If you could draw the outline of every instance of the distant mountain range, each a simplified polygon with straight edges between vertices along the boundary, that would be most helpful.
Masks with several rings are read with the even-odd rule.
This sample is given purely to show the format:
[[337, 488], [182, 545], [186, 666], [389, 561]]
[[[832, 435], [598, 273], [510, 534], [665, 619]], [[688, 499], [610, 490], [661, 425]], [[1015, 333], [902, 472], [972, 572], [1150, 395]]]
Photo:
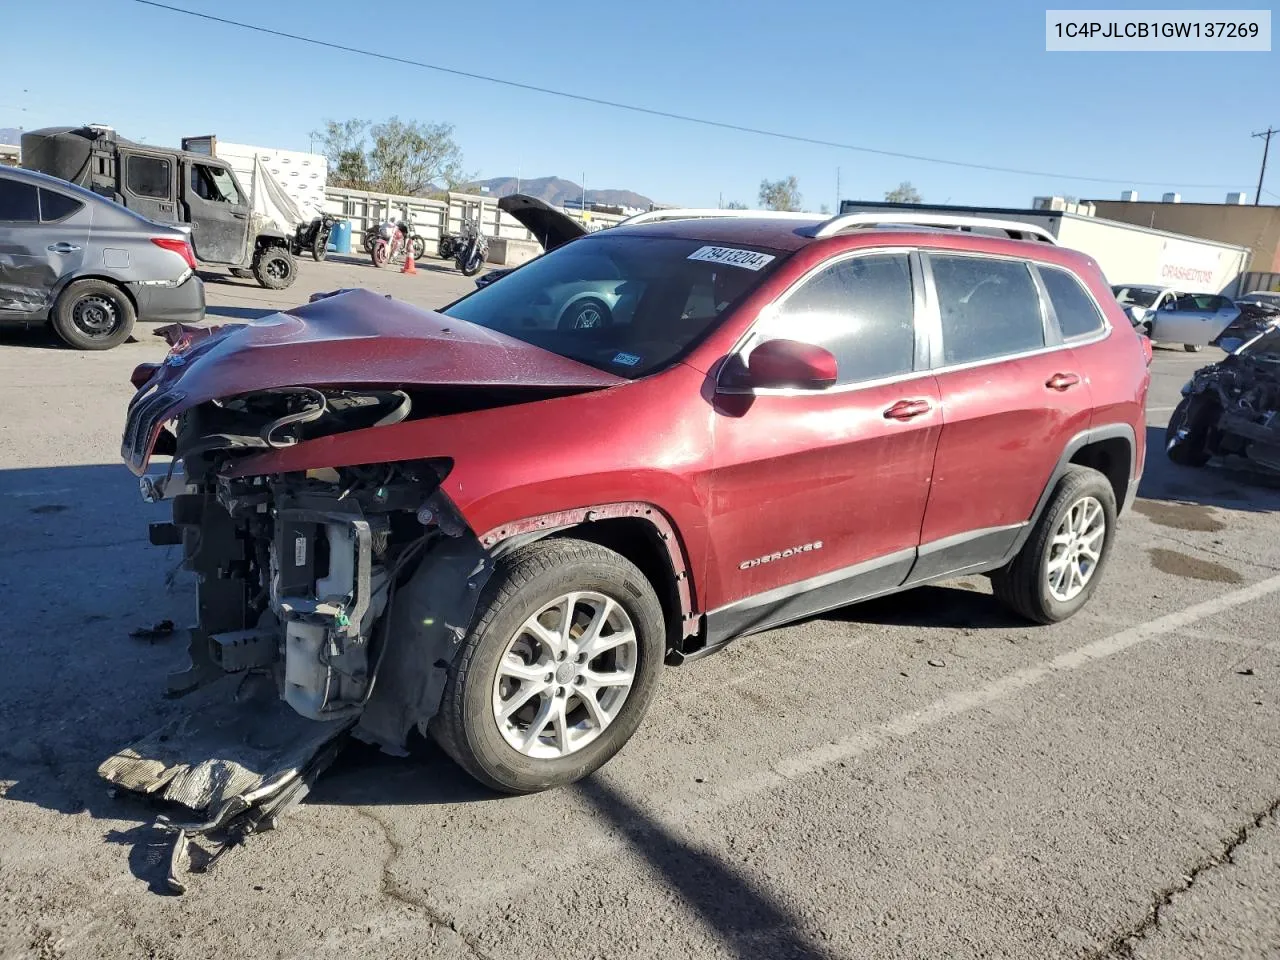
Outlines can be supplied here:
[[[476, 182], [471, 188], [486, 187], [490, 195], [500, 197], [518, 193], [533, 196], [555, 206], [562, 206], [566, 200], [582, 201], [583, 189], [581, 185], [559, 177], [546, 177], [531, 179], [518, 179], [514, 177], [498, 177]], [[654, 203], [650, 198], [632, 191], [617, 189], [587, 189], [585, 200], [589, 203], [635, 207], [646, 210]]]

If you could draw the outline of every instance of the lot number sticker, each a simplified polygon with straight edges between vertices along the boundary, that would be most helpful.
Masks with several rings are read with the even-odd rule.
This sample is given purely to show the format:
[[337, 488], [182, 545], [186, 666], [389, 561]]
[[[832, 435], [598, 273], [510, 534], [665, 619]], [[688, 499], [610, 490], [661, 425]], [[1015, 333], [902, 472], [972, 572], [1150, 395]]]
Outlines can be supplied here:
[[714, 263], [734, 266], [754, 271], [760, 270], [775, 258], [774, 256], [743, 249], [730, 248], [715, 246], [703, 246], [688, 256], [688, 260], [708, 261]]

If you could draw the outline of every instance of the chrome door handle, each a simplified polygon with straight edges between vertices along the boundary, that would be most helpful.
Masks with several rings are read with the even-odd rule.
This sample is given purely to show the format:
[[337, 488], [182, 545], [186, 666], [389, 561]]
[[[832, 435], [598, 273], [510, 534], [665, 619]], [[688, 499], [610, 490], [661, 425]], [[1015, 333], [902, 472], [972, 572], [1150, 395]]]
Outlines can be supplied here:
[[884, 418], [905, 421], [928, 413], [933, 408], [927, 400], [920, 399], [916, 400], [900, 400], [884, 411]]
[[59, 253], [69, 253], [81, 250], [80, 246], [64, 242], [58, 242], [47, 247], [47, 251]]
[[1056, 373], [1047, 380], [1045, 384], [1048, 388], [1060, 391], [1064, 391], [1079, 383], [1080, 379], [1079, 375], [1072, 373]]

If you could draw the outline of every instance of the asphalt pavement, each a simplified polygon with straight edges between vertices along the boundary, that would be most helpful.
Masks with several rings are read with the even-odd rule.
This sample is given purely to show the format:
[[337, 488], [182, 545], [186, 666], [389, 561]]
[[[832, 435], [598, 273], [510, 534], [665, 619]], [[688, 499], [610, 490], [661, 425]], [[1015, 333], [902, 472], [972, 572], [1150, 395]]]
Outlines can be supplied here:
[[[1151, 450], [1136, 509], [1124, 519], [1103, 585], [1084, 612], [1056, 627], [1030, 627], [998, 608], [981, 576], [917, 590], [739, 641], [718, 656], [665, 671], [658, 698], [632, 743], [598, 774], [571, 788], [521, 799], [482, 791], [429, 744], [403, 760], [352, 747], [276, 831], [254, 836], [195, 876], [185, 897], [163, 894], [163, 850], [147, 802], [110, 793], [94, 772], [103, 757], [187, 707], [161, 697], [164, 676], [185, 662], [180, 643], [134, 639], [129, 631], [167, 618], [184, 624], [194, 596], [172, 549], [147, 545], [145, 524], [166, 512], [143, 504], [117, 452], [132, 367], [163, 356], [164, 344], [140, 327], [138, 340], [106, 353], [74, 353], [41, 332], [0, 334], [0, 894], [0, 958], [387, 957], [514, 958], [1259, 958], [1280, 956], [1280, 490], [1241, 472], [1176, 468], [1163, 457], [1160, 437], [1183, 380], [1220, 354], [1157, 350], [1149, 411]], [[473, 283], [431, 258], [411, 278], [352, 259], [303, 265], [297, 285], [277, 294], [240, 280], [208, 283], [211, 323], [249, 319], [338, 287], [363, 285], [431, 307], [446, 303]]]

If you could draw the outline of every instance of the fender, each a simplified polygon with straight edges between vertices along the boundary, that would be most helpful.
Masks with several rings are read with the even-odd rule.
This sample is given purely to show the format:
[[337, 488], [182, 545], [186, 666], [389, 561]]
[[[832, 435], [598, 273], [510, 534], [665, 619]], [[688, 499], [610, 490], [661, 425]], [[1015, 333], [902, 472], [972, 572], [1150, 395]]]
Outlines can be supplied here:
[[1117, 512], [1123, 512], [1131, 505], [1136, 496], [1140, 475], [1138, 470], [1136, 434], [1132, 426], [1125, 423], [1114, 423], [1091, 427], [1073, 436], [1066, 444], [1053, 471], [1043, 489], [1030, 517], [1002, 559], [1001, 564], [1008, 562], [1015, 556], [1029, 537], [1044, 510], [1058, 483], [1071, 464], [1071, 460], [1083, 447], [1095, 442], [1111, 439], [1123, 439], [1128, 442], [1129, 453], [1128, 489], [1123, 501], [1117, 504]]
[[479, 543], [496, 555], [561, 530], [596, 521], [620, 518], [636, 518], [649, 523], [654, 529], [665, 550], [673, 572], [681, 610], [682, 636], [687, 638], [698, 633], [700, 617], [695, 611], [695, 602], [684, 545], [672, 522], [661, 508], [646, 502], [620, 502], [594, 505], [524, 518], [505, 523], [479, 536]]

